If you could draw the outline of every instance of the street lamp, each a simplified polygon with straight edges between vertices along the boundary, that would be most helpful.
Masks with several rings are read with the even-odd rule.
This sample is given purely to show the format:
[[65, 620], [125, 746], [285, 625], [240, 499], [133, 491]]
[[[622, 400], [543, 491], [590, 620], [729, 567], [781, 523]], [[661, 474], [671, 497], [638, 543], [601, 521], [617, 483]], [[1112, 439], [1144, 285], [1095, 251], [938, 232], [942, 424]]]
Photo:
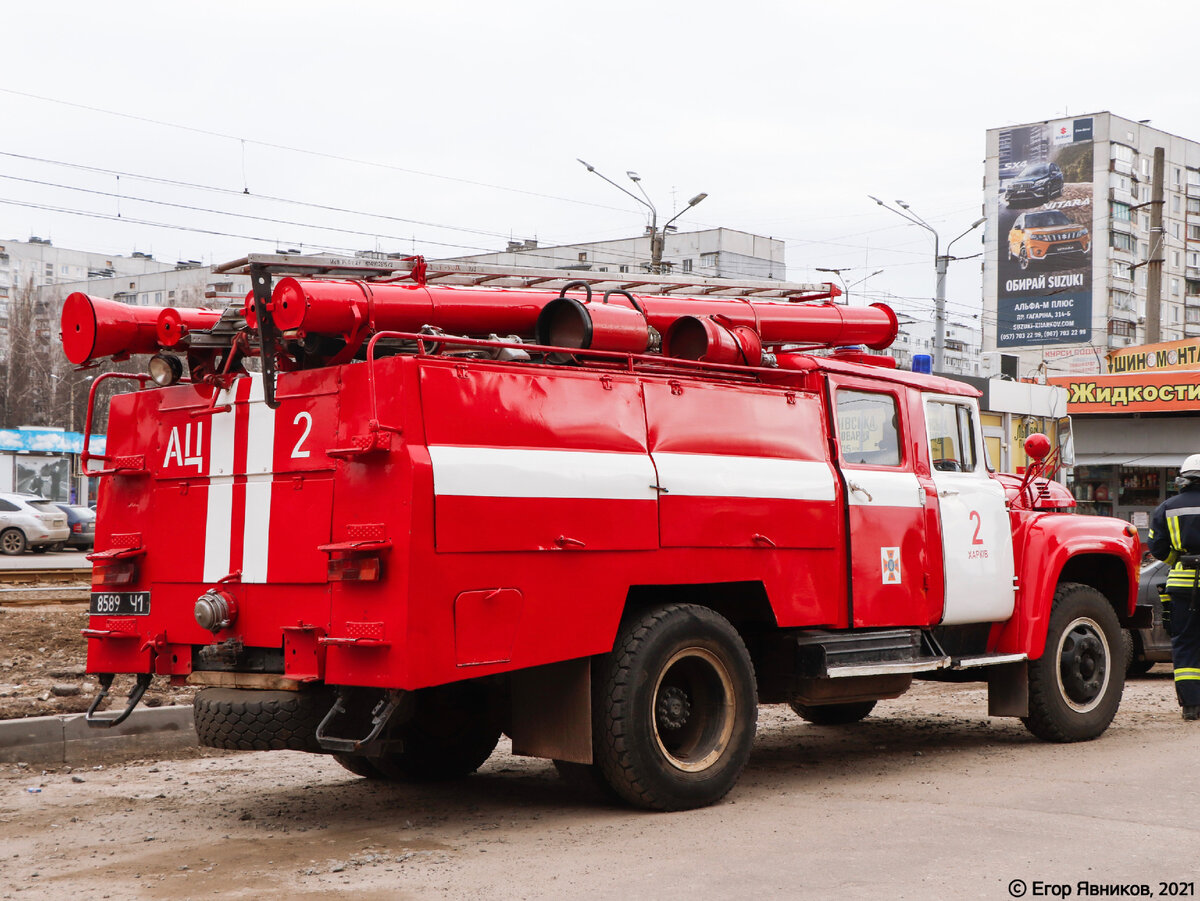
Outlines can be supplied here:
[[866, 195], [873, 201], [909, 222], [925, 229], [933, 235], [935, 243], [935, 270], [936, 276], [935, 291], [935, 337], [933, 369], [942, 372], [944, 365], [945, 335], [945, 283], [949, 262], [955, 259], [949, 252], [952, 245], [986, 221], [986, 217], [981, 217], [976, 220], [964, 231], [947, 244], [945, 254], [940, 253], [938, 232], [927, 222], [911, 209], [910, 205], [902, 200], [896, 200], [894, 207], [871, 195]]
[[831, 273], [836, 275], [843, 287], [844, 302], [848, 305], [850, 300], [849, 293], [849, 289], [863, 283], [868, 279], [883, 272], [882, 268], [873, 272], [848, 285], [843, 278], [842, 273], [848, 271], [853, 271], [853, 267], [839, 268], [815, 267], [815, 271], [825, 273]]
[[637, 187], [643, 197], [638, 197], [618, 183], [608, 178], [587, 162], [576, 158], [587, 169], [650, 210], [651, 215], [650, 234], [651, 262], [651, 272], [656, 274], [661, 273], [663, 254], [666, 234], [673, 224], [682, 214], [706, 199], [707, 193], [702, 192], [689, 199], [686, 206], [676, 214], [659, 230], [657, 226], [657, 210], [641, 183], [641, 178], [635, 171], [627, 170], [626, 175]]

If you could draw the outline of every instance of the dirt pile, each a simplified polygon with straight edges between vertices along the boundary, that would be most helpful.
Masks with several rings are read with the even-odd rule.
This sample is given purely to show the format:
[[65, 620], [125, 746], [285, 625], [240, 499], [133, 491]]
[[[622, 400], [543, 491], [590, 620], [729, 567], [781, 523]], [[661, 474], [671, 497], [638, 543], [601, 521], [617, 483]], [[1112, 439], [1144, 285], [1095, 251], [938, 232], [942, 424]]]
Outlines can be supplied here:
[[[86, 640], [79, 632], [87, 626], [87, 604], [0, 607], [0, 719], [6, 719], [84, 712], [99, 688], [95, 675], [86, 674]], [[150, 706], [190, 703], [194, 689], [170, 686], [166, 677], [156, 677], [142, 702]], [[120, 708], [133, 682], [130, 676], [118, 676], [104, 709]]]

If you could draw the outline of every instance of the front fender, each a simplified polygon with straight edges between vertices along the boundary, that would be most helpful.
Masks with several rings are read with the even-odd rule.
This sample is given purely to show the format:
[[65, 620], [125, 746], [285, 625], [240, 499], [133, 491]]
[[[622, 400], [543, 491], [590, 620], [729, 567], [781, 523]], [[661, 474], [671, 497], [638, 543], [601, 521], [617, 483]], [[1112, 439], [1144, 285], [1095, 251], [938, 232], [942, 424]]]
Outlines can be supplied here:
[[1013, 617], [1000, 628], [994, 650], [1001, 653], [1026, 653], [1031, 660], [1040, 657], [1044, 649], [1049, 619], [1056, 589], [1060, 582], [1077, 582], [1095, 587], [1111, 602], [1121, 622], [1126, 624], [1135, 613], [1139, 567], [1139, 544], [1135, 529], [1122, 521], [1109, 517], [1054, 513], [1022, 514], [1013, 535], [1018, 581]]

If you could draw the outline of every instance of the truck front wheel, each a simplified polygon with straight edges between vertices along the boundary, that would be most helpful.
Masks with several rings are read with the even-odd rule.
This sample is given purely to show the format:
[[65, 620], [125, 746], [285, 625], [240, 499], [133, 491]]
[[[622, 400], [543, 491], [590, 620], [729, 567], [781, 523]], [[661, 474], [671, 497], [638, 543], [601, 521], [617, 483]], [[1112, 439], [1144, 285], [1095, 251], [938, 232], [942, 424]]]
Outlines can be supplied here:
[[1121, 628], [1113, 608], [1095, 588], [1077, 583], [1061, 583], [1057, 589], [1049, 622], [1045, 649], [1041, 657], [1029, 662], [1029, 715], [1022, 720], [1029, 731], [1042, 740], [1064, 742], [1089, 740], [1103, 734], [1115, 715], [1123, 692], [1125, 649]]
[[594, 756], [606, 780], [621, 797], [634, 805], [657, 810], [691, 809], [715, 803], [734, 786], [750, 755], [757, 721], [757, 698], [752, 661], [738, 633], [728, 621], [707, 607], [673, 604], [653, 611], [626, 625], [619, 634], [614, 650], [600, 667], [594, 716]]

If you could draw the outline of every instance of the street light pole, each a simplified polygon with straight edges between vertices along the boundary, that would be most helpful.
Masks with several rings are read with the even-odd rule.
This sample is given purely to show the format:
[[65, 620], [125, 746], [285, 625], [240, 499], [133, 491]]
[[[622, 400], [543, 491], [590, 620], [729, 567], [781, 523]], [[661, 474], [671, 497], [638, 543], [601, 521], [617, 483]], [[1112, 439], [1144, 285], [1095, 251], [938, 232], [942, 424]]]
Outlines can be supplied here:
[[900, 199], [896, 201], [897, 207], [892, 207], [872, 195], [867, 196], [877, 204], [900, 216], [909, 222], [925, 229], [933, 235], [935, 246], [935, 334], [933, 367], [935, 371], [944, 371], [945, 341], [945, 328], [946, 278], [949, 263], [956, 258], [949, 254], [951, 246], [958, 240], [968, 234], [986, 221], [986, 217], [981, 217], [971, 224], [966, 230], [950, 241], [947, 245], [945, 254], [940, 253], [940, 240], [938, 232], [927, 222], [911, 209], [910, 205]]
[[631, 170], [625, 174], [634, 182], [643, 196], [639, 197], [601, 173], [594, 167], [581, 159], [576, 158], [585, 168], [650, 210], [651, 216], [651, 223], [649, 227], [650, 239], [651, 273], [661, 274], [666, 234], [676, 220], [685, 212], [704, 200], [708, 195], [702, 192], [691, 198], [684, 209], [675, 214], [663, 227], [660, 232], [657, 226], [657, 210], [641, 183], [640, 175]]

